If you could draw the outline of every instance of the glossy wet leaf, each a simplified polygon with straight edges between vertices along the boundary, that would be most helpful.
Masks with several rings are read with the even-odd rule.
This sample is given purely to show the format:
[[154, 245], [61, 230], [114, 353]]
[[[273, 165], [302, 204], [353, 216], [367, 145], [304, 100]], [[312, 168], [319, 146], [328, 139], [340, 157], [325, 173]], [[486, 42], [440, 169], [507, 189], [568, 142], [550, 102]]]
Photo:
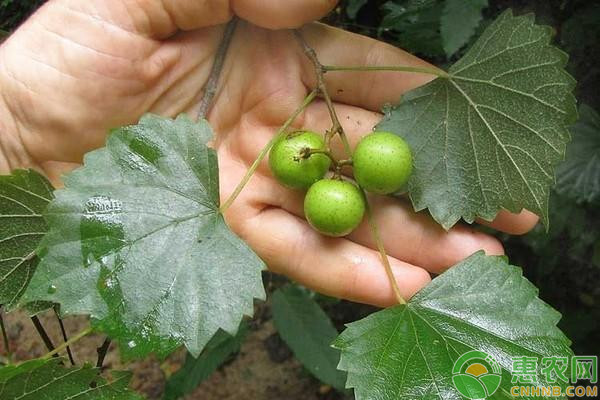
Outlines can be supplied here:
[[205, 380], [225, 362], [234, 353], [238, 352], [248, 333], [248, 323], [242, 322], [237, 334], [233, 336], [223, 331], [218, 331], [215, 335], [208, 343], [198, 358], [194, 358], [189, 352], [186, 356], [184, 365], [166, 381], [163, 400], [174, 400], [180, 398], [189, 393], [193, 392], [198, 385]]
[[28, 361], [16, 366], [8, 366], [0, 368], [0, 400], [40, 400], [44, 399], [79, 400], [143, 400], [141, 396], [128, 389], [128, 384], [131, 376], [131, 372], [117, 371], [112, 371], [110, 381], [105, 379], [99, 375], [99, 371], [88, 364], [81, 367], [68, 368], [60, 364], [62, 360], [53, 358], [48, 360], [37, 359]]
[[579, 120], [571, 129], [573, 140], [567, 148], [566, 160], [560, 165], [557, 171], [557, 181], [556, 188], [558, 192], [578, 202], [595, 202], [600, 201], [600, 115], [592, 108], [584, 104], [579, 108]]
[[482, 11], [488, 4], [488, 0], [471, 0], [467, 1], [461, 0], [445, 0], [444, 7], [440, 21], [440, 30], [443, 46], [447, 56], [450, 57], [466, 44], [473, 35], [475, 31], [482, 19]]
[[50, 183], [38, 173], [32, 170], [16, 170], [9, 176], [0, 176], [0, 303], [10, 307], [16, 303], [26, 288], [38, 263], [35, 251], [47, 230], [47, 225], [42, 214], [53, 197], [53, 189]]
[[331, 344], [338, 334], [331, 320], [316, 302], [311, 298], [307, 292], [296, 286], [289, 285], [276, 291], [272, 297], [272, 310], [274, 324], [281, 338], [292, 350], [297, 359], [316, 377], [323, 382], [339, 390], [344, 390], [345, 373], [336, 369], [340, 355], [339, 351], [331, 347]]
[[501, 208], [516, 212], [524, 208], [536, 212], [547, 225], [549, 191], [554, 182], [555, 167], [563, 158], [570, 135], [567, 128], [576, 118], [575, 101], [572, 92], [574, 79], [564, 71], [567, 55], [550, 44], [551, 28], [535, 25], [532, 16], [515, 17], [507, 10], [491, 24], [465, 55], [449, 69], [449, 77], [437, 79], [403, 96], [399, 105], [390, 109], [378, 129], [395, 132], [407, 140], [413, 150], [414, 172], [408, 184], [410, 197], [416, 210], [428, 209], [434, 219], [447, 229], [462, 218], [471, 224], [477, 216], [487, 220], [493, 219]]
[[[452, 366], [461, 354], [474, 349], [482, 351], [493, 357], [502, 368], [500, 389], [489, 399], [515, 399], [510, 393], [512, 364], [512, 357], [539, 357], [540, 366], [542, 356], [571, 356], [570, 342], [556, 326], [561, 315], [537, 297], [538, 290], [522, 276], [522, 269], [508, 264], [505, 257], [487, 256], [479, 251], [436, 278], [410, 300], [406, 306], [398, 306], [375, 313], [359, 321], [349, 324], [334, 344], [342, 353], [339, 368], [348, 372], [347, 386], [355, 388], [356, 400], [419, 399], [462, 399], [452, 382]], [[539, 369], [536, 374], [538, 385], [550, 385]]]
[[243, 316], [253, 313], [253, 298], [264, 298], [261, 275], [264, 263], [227, 226], [219, 210], [219, 185], [216, 153], [205, 145], [213, 136], [207, 121], [195, 123], [185, 116], [172, 120], [149, 115], [142, 118], [139, 124], [120, 128], [109, 135], [106, 147], [86, 154], [83, 167], [65, 177], [65, 189], [58, 191], [46, 214], [51, 229], [43, 244], [42, 259], [24, 297], [25, 301], [46, 300], [59, 303], [64, 314], [91, 314], [95, 327], [120, 342], [122, 356], [144, 356], [152, 351], [163, 357], [182, 343], [196, 356], [219, 328], [234, 335]]

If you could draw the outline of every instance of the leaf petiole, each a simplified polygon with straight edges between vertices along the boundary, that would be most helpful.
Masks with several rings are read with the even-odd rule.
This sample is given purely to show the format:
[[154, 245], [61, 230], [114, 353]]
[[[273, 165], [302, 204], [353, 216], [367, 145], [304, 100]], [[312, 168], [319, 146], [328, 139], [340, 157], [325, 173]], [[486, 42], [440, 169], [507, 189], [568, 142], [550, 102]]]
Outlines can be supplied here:
[[380, 72], [384, 71], [401, 72], [421, 73], [433, 75], [443, 78], [449, 78], [449, 74], [443, 70], [433, 67], [420, 67], [404, 66], [400, 65], [396, 66], [343, 66], [323, 65], [322, 68], [324, 72], [335, 71], [347, 71], [370, 72]]
[[366, 213], [372, 236], [376, 244], [378, 250], [389, 281], [395, 296], [400, 305], [407, 304], [401, 293], [394, 275], [380, 235], [378, 226], [375, 220], [369, 203], [365, 191], [361, 189], [365, 198]]
[[306, 96], [303, 102], [285, 122], [279, 129], [277, 133], [273, 137], [265, 146], [261, 151], [240, 182], [232, 193], [220, 207], [220, 212], [223, 213], [227, 210], [239, 195], [250, 179], [264, 158], [278, 139], [283, 135], [294, 121], [317, 96], [317, 91], [314, 90]]
[[93, 331], [92, 327], [89, 327], [72, 337], [67, 341], [58, 346], [53, 350], [47, 353], [41, 358], [46, 359], [47, 359], [53, 356], [61, 351], [67, 347], [73, 344], [89, 334]]

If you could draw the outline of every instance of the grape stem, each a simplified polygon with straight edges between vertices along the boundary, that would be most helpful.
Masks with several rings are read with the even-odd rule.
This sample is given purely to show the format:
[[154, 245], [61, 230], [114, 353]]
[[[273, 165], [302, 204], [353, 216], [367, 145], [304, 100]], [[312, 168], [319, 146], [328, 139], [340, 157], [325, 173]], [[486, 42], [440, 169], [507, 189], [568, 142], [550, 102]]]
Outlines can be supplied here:
[[449, 78], [450, 75], [447, 72], [435, 67], [419, 67], [398, 65], [396, 66], [343, 66], [321, 65], [323, 72], [336, 71], [346, 71], [369, 72], [382, 72], [386, 71], [395, 72], [402, 72], [421, 73], [433, 75], [443, 78]]
[[366, 193], [361, 189], [365, 198], [366, 212], [369, 225], [371, 229], [371, 233], [379, 252], [389, 281], [398, 303], [402, 305], [407, 304], [401, 293], [393, 272], [382, 240], [380, 235], [379, 228], [376, 222], [370, 205], [366, 196]]
[[352, 165], [353, 163], [352, 159], [337, 160], [333, 155], [329, 149], [316, 149], [307, 147], [301, 150], [298, 156], [294, 157], [295, 161], [298, 161], [302, 159], [308, 159], [311, 155], [316, 154], [323, 154], [327, 156], [331, 161], [333, 165], [335, 172], [340, 172], [343, 166]]
[[201, 119], [205, 118], [212, 104], [213, 99], [216, 93], [219, 79], [221, 74], [227, 53], [229, 47], [238, 22], [238, 18], [234, 16], [228, 23], [225, 28], [221, 41], [217, 49], [212, 67], [207, 81], [204, 87], [204, 92], [199, 104], [197, 118]]
[[307, 95], [301, 104], [279, 129], [277, 133], [273, 137], [265, 146], [261, 151], [240, 182], [225, 202], [221, 205], [220, 210], [222, 214], [228, 209], [238, 196], [249, 181], [256, 170], [264, 158], [278, 139], [285, 133], [289, 127], [295, 120], [316, 97], [318, 91], [314, 90]]
[[333, 136], [339, 135], [344, 147], [346, 153], [349, 158], [353, 155], [346, 135], [339, 121], [332, 101], [325, 84], [324, 75], [325, 71], [317, 56], [315, 51], [306, 41], [299, 30], [295, 29], [293, 32], [297, 40], [308, 59], [310, 60], [314, 67], [317, 83], [317, 88], [318, 92], [325, 101], [332, 121], [332, 127], [325, 135], [325, 145], [328, 150], [330, 147], [330, 142]]

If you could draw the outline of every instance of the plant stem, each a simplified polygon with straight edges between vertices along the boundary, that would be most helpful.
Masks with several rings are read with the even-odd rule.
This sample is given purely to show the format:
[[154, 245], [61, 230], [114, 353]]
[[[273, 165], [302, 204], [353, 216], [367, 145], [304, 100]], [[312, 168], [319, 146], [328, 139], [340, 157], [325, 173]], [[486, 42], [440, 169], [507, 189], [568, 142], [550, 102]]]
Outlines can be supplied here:
[[204, 93], [199, 105], [198, 118], [199, 119], [205, 118], [212, 103], [213, 98], [216, 93], [218, 83], [224, 63], [227, 53], [229, 47], [238, 22], [238, 19], [235, 15], [229, 22], [226, 27], [223, 36], [216, 52], [213, 64], [207, 81], [204, 88]]
[[12, 359], [10, 349], [9, 341], [6, 330], [4, 322], [3, 315], [2, 305], [0, 305], [0, 328], [2, 332], [3, 341], [5, 350], [7, 355], [7, 359], [10, 361]]
[[284, 123], [273, 137], [261, 151], [242, 179], [228, 199], [221, 205], [220, 210], [222, 214], [228, 209], [241, 192], [248, 182], [264, 158], [278, 139], [285, 133], [288, 128], [294, 121], [314, 99], [317, 93], [316, 91], [312, 91], [304, 100], [302, 103]]
[[332, 121], [333, 126], [325, 137], [326, 148], [330, 148], [330, 142], [332, 135], [339, 134], [348, 157], [351, 158], [352, 152], [348, 140], [336, 114], [331, 98], [329, 95], [324, 79], [324, 67], [320, 62], [314, 50], [306, 41], [299, 30], [294, 30], [294, 34], [305, 54], [313, 64], [315, 71], [317, 82], [317, 89], [325, 101]]
[[361, 189], [365, 198], [367, 218], [371, 229], [371, 233], [379, 252], [389, 281], [395, 296], [399, 304], [407, 304], [401, 293], [394, 275], [382, 240], [380, 236], [379, 229], [376, 222], [369, 203], [366, 196], [366, 193]]
[[[63, 338], [63, 339], [66, 343], [68, 340], [68, 336], [64, 325], [62, 319], [59, 314], [57, 308], [56, 304], [53, 308], [56, 317], [58, 321]], [[71, 365], [75, 366], [75, 362], [71, 350], [69, 346], [67, 346], [66, 349], [68, 356]]]
[[102, 368], [104, 361], [106, 355], [111, 343], [111, 339], [107, 337], [101, 346], [97, 348], [97, 352], [98, 356], [96, 366], [98, 368]]
[[321, 69], [325, 72], [334, 71], [349, 71], [368, 72], [387, 71], [402, 72], [421, 73], [433, 75], [444, 78], [448, 78], [449, 74], [441, 69], [428, 67], [420, 67], [404, 66], [400, 65], [396, 66], [343, 66], [323, 65]]
[[[55, 347], [40, 321], [38, 317], [34, 315], [35, 316], [31, 316], [31, 320], [38, 333], [39, 334], [48, 350], [48, 351], [52, 352], [55, 351]], [[59, 356], [55, 354], [55, 358]]]
[[67, 347], [78, 341], [92, 332], [94, 330], [90, 327], [89, 327], [74, 336], [67, 341], [63, 343], [57, 347], [53, 350], [44, 355], [42, 358], [45, 359], [52, 357], [56, 357], [57, 353], [61, 351]]

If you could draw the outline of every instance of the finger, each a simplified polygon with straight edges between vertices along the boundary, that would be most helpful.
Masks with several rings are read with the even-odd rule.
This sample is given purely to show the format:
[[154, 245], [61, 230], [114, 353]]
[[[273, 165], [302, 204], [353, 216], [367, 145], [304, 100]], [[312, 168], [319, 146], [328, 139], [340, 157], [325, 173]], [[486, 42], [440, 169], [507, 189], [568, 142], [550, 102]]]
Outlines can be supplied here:
[[[379, 228], [384, 245], [389, 255], [397, 259], [423, 268], [434, 273], [439, 273], [464, 259], [479, 250], [483, 250], [489, 255], [497, 255], [504, 254], [503, 246], [497, 239], [490, 235], [478, 231], [466, 225], [458, 224], [446, 231], [426, 213], [415, 213], [412, 207], [407, 200], [384, 196], [369, 196], [369, 201]], [[274, 197], [276, 205], [299, 217], [304, 219], [303, 202], [303, 193], [282, 188]], [[373, 249], [377, 249], [367, 220], [365, 219], [347, 238], [361, 245]]]
[[[243, 222], [244, 228], [243, 238], [267, 264], [272, 271], [283, 274], [298, 282], [319, 292], [336, 297], [379, 306], [389, 306], [396, 303], [393, 292], [377, 252], [348, 240], [341, 238], [331, 238], [323, 236], [315, 231], [303, 220], [277, 208], [269, 208], [251, 219]], [[389, 257], [395, 277], [403, 297], [409, 298], [426, 285], [431, 279], [429, 274], [423, 269], [396, 259]]]
[[503, 232], [514, 235], [522, 235], [533, 229], [539, 221], [539, 217], [535, 214], [527, 210], [524, 210], [519, 213], [512, 213], [505, 210], [501, 210], [493, 221], [489, 221], [478, 219], [477, 222]]
[[92, 19], [100, 19], [129, 32], [157, 39], [167, 38], [179, 30], [188, 31], [222, 24], [228, 21], [236, 14], [254, 24], [265, 28], [276, 29], [298, 27], [306, 23], [321, 18], [336, 6], [337, 0], [289, 0], [284, 2], [276, 0], [213, 0], [209, 1], [187, 0], [153, 0], [139, 1], [95, 0], [83, 2], [76, 0], [61, 0], [60, 5], [88, 16]]
[[[325, 65], [366, 66], [396, 65], [433, 67], [428, 63], [404, 51], [393, 46], [370, 38], [320, 24], [310, 24], [303, 28], [302, 32], [308, 43], [314, 48], [321, 63]], [[435, 77], [427, 74], [401, 72], [329, 72], [324, 75], [331, 98], [339, 102], [365, 108], [374, 111], [378, 111], [387, 103], [397, 103], [402, 94], [431, 80]], [[314, 87], [315, 83], [315, 74], [313, 65], [304, 56], [303, 67], [303, 79], [307, 86]], [[298, 45], [298, 53], [303, 52]]]

